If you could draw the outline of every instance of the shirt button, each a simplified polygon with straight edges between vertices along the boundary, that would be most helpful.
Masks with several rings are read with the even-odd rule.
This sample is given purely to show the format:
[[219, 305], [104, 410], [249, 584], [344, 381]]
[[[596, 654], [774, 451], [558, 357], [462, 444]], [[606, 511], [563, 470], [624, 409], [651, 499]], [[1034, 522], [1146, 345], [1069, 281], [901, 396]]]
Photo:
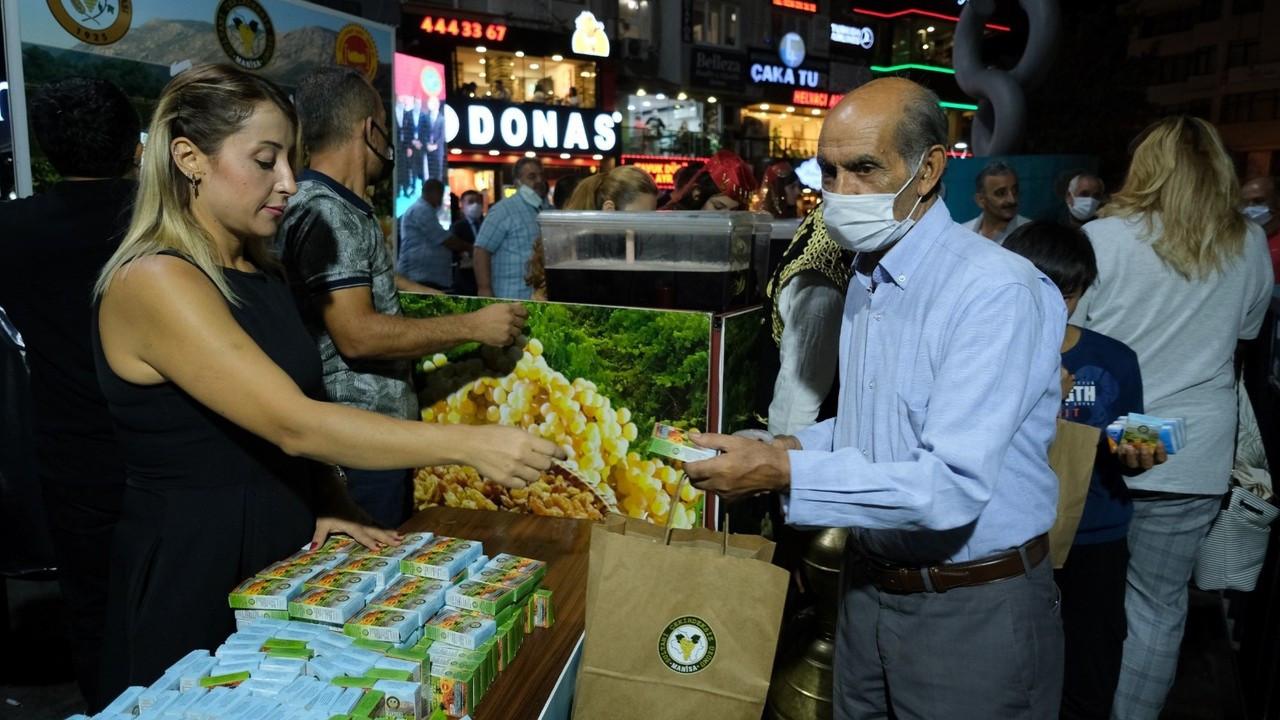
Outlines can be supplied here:
[[875, 321], [879, 321], [881, 320], [883, 316], [883, 312], [877, 312], [874, 316]]
[[864, 456], [869, 456], [869, 451], [865, 448], [861, 451]]
[[906, 282], [906, 278], [907, 279], [905, 275], [902, 275], [898, 276], [898, 282], [902, 283]]
[[874, 381], [870, 381], [868, 384], [868, 386], [870, 389], [874, 389], [875, 387], [875, 383]]

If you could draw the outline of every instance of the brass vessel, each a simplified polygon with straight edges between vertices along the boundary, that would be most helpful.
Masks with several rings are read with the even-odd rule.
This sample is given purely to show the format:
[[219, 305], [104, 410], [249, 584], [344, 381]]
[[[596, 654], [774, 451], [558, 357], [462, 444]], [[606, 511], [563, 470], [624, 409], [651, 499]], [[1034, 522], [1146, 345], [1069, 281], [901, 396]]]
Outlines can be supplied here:
[[811, 637], [794, 645], [792, 652], [779, 663], [773, 675], [768, 695], [766, 717], [776, 720], [826, 720], [833, 717], [832, 696], [832, 670], [834, 658], [834, 643], [840, 598], [839, 575], [848, 533], [847, 529], [826, 529], [813, 534], [803, 557], [803, 574], [806, 585], [817, 596], [816, 621], [810, 624]]

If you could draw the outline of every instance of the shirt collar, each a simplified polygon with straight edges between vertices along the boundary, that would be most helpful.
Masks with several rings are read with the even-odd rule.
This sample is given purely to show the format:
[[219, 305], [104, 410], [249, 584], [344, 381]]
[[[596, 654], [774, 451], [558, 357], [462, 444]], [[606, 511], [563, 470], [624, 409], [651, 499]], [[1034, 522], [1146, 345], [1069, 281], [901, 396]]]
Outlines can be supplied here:
[[882, 270], [877, 279], [890, 282], [904, 289], [920, 265], [929, 247], [933, 245], [952, 221], [950, 213], [943, 200], [939, 198], [929, 210], [915, 224], [882, 258], [877, 269]]
[[373, 217], [374, 209], [362, 198], [324, 173], [308, 168], [303, 171], [300, 179], [304, 181], [310, 180], [321, 183], [331, 189], [340, 197], [368, 216]]

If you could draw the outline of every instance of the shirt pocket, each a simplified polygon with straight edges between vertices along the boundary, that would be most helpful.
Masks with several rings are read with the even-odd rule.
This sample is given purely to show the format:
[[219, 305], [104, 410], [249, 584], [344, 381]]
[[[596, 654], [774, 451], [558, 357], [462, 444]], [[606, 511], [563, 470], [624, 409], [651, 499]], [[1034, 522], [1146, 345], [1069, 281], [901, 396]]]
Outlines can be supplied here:
[[897, 393], [898, 429], [905, 447], [908, 451], [924, 446], [923, 433], [928, 407], [928, 399], [927, 395], [916, 396], [910, 393], [901, 393]]

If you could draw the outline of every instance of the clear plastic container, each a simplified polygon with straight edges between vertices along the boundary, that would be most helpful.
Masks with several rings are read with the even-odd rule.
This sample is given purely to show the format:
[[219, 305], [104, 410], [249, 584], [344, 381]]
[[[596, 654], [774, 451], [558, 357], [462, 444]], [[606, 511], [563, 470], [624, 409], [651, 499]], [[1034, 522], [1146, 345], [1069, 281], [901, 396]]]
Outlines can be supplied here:
[[720, 312], [757, 303], [763, 283], [771, 225], [769, 216], [751, 212], [610, 212], [550, 211], [539, 214], [549, 299], [556, 301], [697, 310]]

